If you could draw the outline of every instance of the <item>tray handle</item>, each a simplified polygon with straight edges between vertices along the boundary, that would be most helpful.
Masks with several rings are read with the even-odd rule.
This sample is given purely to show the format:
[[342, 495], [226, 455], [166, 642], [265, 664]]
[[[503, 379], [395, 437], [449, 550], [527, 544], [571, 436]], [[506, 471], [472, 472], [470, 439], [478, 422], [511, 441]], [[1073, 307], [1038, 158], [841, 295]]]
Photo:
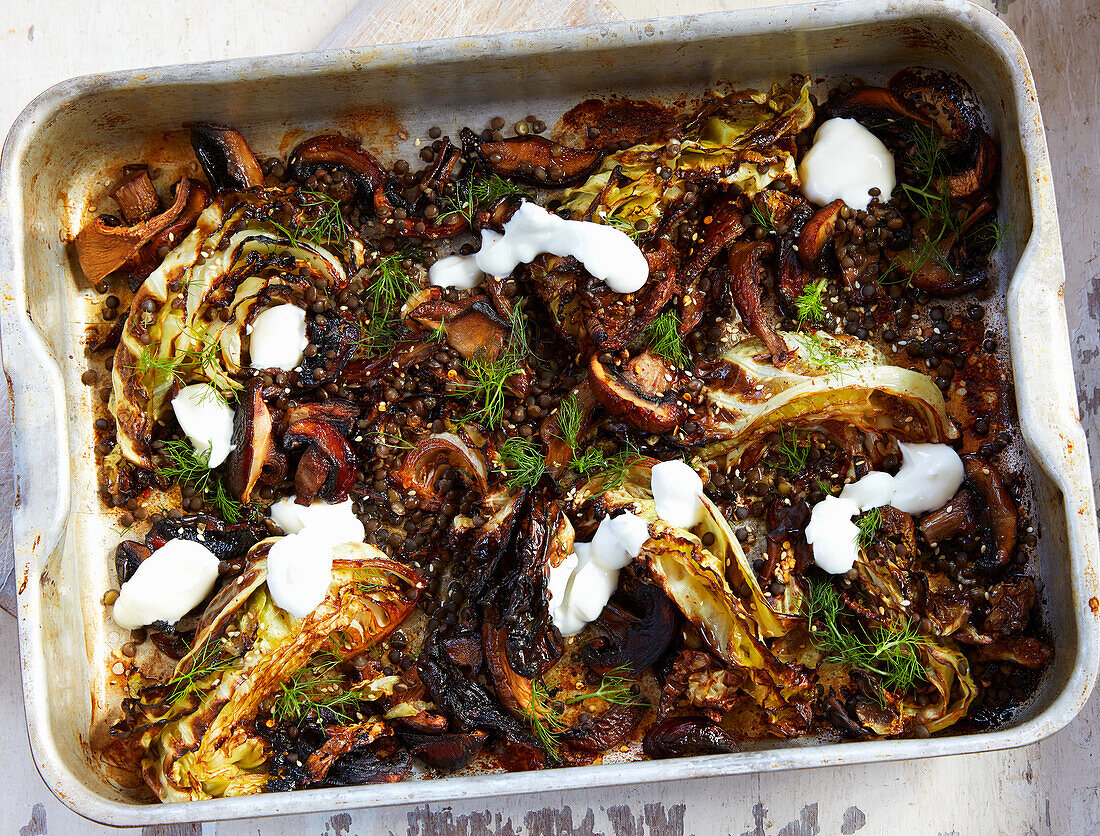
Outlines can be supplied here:
[[[15, 614], [15, 586], [26, 581], [18, 575], [25, 563], [28, 572], [34, 572], [55, 549], [65, 529], [70, 503], [69, 469], [66, 454], [68, 443], [67, 411], [60, 366], [24, 309], [22, 296], [4, 301], [2, 322], [4, 350], [0, 357], [7, 383], [7, 395], [10, 399], [10, 426], [0, 426], [0, 433], [10, 433], [13, 469], [13, 481], [9, 495], [12, 506], [12, 534], [15, 560], [13, 569], [0, 592], [0, 607]], [[7, 486], [0, 485], [0, 497]]]
[[[1019, 399], [1019, 424], [1024, 440], [1042, 466], [1055, 479], [1062, 491], [1070, 553], [1085, 580], [1084, 597], [1077, 603], [1084, 607], [1087, 598], [1098, 594], [1097, 568], [1098, 556], [1095, 500], [1085, 433], [1081, 421], [1069, 338], [1064, 295], [1065, 273], [1060, 240], [1056, 229], [1038, 229], [1026, 246], [1007, 297], [1008, 321], [1019, 323], [1012, 336], [1011, 353], [1016, 385], [1024, 396]], [[1053, 206], [1041, 214], [1047, 217], [1056, 217]]]

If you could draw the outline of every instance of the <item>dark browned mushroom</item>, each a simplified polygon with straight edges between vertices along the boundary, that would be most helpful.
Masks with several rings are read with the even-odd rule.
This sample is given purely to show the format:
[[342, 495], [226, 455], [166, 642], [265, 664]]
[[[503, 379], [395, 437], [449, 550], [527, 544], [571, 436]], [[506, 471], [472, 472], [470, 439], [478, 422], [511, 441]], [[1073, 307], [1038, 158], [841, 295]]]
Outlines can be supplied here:
[[226, 523], [212, 516], [198, 514], [184, 516], [178, 519], [166, 518], [153, 523], [145, 537], [146, 546], [155, 551], [172, 539], [184, 539], [200, 542], [221, 560], [231, 561], [244, 557], [266, 532], [263, 527], [252, 523]]
[[691, 259], [678, 271], [678, 277], [683, 294], [681, 306], [681, 333], [687, 333], [695, 328], [704, 310], [705, 295], [698, 288], [701, 277], [713, 260], [745, 231], [744, 214], [734, 201], [728, 201], [712, 209], [711, 214], [712, 222], [706, 226], [703, 242], [695, 249]]
[[634, 358], [621, 368], [607, 368], [595, 354], [589, 359], [588, 380], [596, 400], [611, 414], [646, 432], [657, 433], [669, 432], [682, 421], [686, 413], [680, 392], [676, 387], [677, 378], [668, 363], [658, 356], [646, 352]]
[[240, 404], [235, 413], [232, 440], [234, 447], [228, 462], [227, 479], [229, 490], [243, 503], [250, 503], [253, 490], [264, 474], [265, 465], [269, 470], [268, 483], [279, 481], [285, 476], [287, 464], [285, 456], [276, 448], [273, 437], [271, 415], [262, 397], [262, 380], [257, 377], [250, 380], [240, 398]]
[[79, 263], [89, 281], [96, 283], [135, 258], [139, 250], [179, 218], [187, 204], [192, 182], [186, 178], [182, 178], [177, 186], [174, 202], [167, 210], [144, 221], [130, 226], [111, 226], [101, 215], [79, 231], [74, 241]]
[[582, 649], [582, 660], [590, 668], [600, 674], [627, 667], [639, 676], [647, 670], [664, 654], [672, 640], [678, 621], [678, 610], [661, 589], [654, 585], [640, 582], [633, 575], [623, 574], [617, 592], [594, 625], [605, 634], [593, 640]]
[[728, 281], [733, 303], [749, 331], [763, 341], [771, 353], [772, 363], [777, 366], [785, 364], [790, 357], [790, 352], [762, 305], [763, 281], [767, 272], [762, 261], [772, 253], [773, 245], [769, 241], [739, 242], [730, 247], [728, 259]]
[[479, 354], [487, 360], [495, 360], [505, 348], [508, 342], [511, 326], [485, 298], [474, 296], [455, 302], [447, 302], [441, 299], [431, 299], [422, 303], [409, 313], [410, 318], [432, 330], [443, 328], [449, 345], [467, 360]]
[[736, 751], [736, 745], [732, 737], [716, 723], [702, 716], [680, 716], [667, 718], [655, 724], [648, 729], [643, 740], [643, 751], [649, 758], [657, 759], [698, 755], [728, 753]]
[[973, 496], [969, 489], [962, 489], [942, 507], [925, 515], [920, 521], [919, 528], [925, 540], [933, 546], [963, 534], [971, 533], [978, 525], [978, 513]]
[[891, 78], [888, 84], [889, 89], [899, 96], [912, 109], [926, 115], [941, 136], [949, 143], [959, 143], [970, 139], [973, 131], [980, 127], [981, 116], [974, 96], [955, 75], [944, 71], [925, 68], [908, 68], [900, 71]]
[[193, 125], [190, 134], [192, 148], [210, 184], [218, 194], [233, 191], [244, 191], [264, 184], [264, 175], [258, 161], [241, 133], [228, 126], [201, 122]]
[[295, 474], [295, 502], [302, 505], [309, 505], [318, 496], [332, 504], [346, 500], [356, 478], [358, 461], [354, 452], [344, 437], [332, 424], [322, 420], [302, 420], [287, 428], [282, 440], [283, 446], [290, 451], [304, 447], [305, 451], [299, 460]]
[[493, 690], [502, 706], [514, 715], [521, 718], [528, 718], [534, 710], [532, 680], [516, 672], [509, 663], [506, 650], [506, 632], [503, 627], [495, 626], [486, 621], [482, 626], [483, 651], [486, 667], [493, 685]]
[[998, 167], [999, 157], [996, 143], [983, 131], [979, 131], [971, 164], [946, 176], [946, 185], [952, 197], [959, 198], [966, 198], [988, 187], [992, 181]]
[[284, 430], [299, 421], [306, 420], [323, 420], [333, 425], [344, 435], [350, 434], [356, 419], [359, 414], [359, 407], [354, 403], [347, 400], [335, 398], [321, 402], [297, 404], [288, 408], [282, 415], [281, 425]]
[[141, 563], [152, 554], [152, 549], [145, 544], [135, 541], [124, 540], [116, 547], [115, 558], [115, 565], [117, 578], [120, 585], [130, 579]]
[[807, 267], [813, 267], [817, 265], [828, 242], [832, 240], [841, 211], [845, 205], [843, 200], [838, 199], [827, 205], [817, 210], [811, 218], [805, 224], [799, 237], [798, 246], [798, 253], [800, 261]]
[[643, 708], [635, 705], [612, 705], [600, 715], [586, 719], [564, 730], [559, 739], [573, 750], [592, 755], [617, 747], [626, 741], [637, 726], [644, 714]]
[[291, 175], [300, 182], [305, 183], [320, 167], [330, 172], [340, 170], [350, 177], [356, 189], [356, 199], [363, 208], [373, 209], [375, 193], [386, 185], [387, 179], [384, 169], [374, 156], [364, 149], [354, 140], [338, 134], [325, 134], [308, 139], [298, 145], [289, 155], [288, 164]]
[[1036, 597], [1036, 588], [1033, 580], [1025, 576], [1018, 576], [993, 585], [988, 591], [989, 611], [982, 625], [982, 631], [987, 634], [1015, 634], [1020, 632], [1027, 626]]
[[[155, 235], [123, 266], [129, 270], [131, 278], [131, 288], [137, 288], [135, 282], [144, 279], [155, 270], [162, 260], [162, 249], [176, 247], [192, 229], [200, 216], [210, 203], [211, 191], [199, 181], [189, 181], [189, 191], [185, 206], [176, 219]], [[173, 185], [173, 190], [178, 190], [180, 183]]]
[[856, 90], [848, 96], [832, 106], [830, 113], [832, 117], [856, 119], [861, 122], [874, 125], [891, 125], [901, 119], [900, 126], [905, 127], [910, 121], [926, 127], [932, 127], [932, 120], [922, 114], [899, 94], [890, 89], [873, 87], [864, 87]]
[[1003, 567], [1008, 565], [1015, 549], [1017, 536], [1017, 509], [1005, 487], [998, 471], [982, 458], [974, 454], [962, 455], [966, 481], [983, 497], [985, 506], [983, 517], [990, 530], [992, 541], [983, 561], [995, 567]]
[[431, 768], [449, 771], [459, 770], [469, 765], [481, 750], [489, 735], [485, 731], [476, 730], [466, 733], [421, 734], [400, 731], [399, 736], [412, 755], [422, 761]]
[[538, 186], [563, 186], [575, 184], [595, 170], [604, 154], [596, 149], [573, 149], [534, 135], [512, 137], [498, 141], [482, 139], [470, 129], [466, 128], [460, 132], [460, 139], [467, 154], [475, 154], [496, 174]]
[[1050, 659], [1051, 651], [1048, 646], [1031, 637], [1012, 637], [998, 639], [988, 644], [980, 645], [977, 649], [977, 660], [984, 662], [1008, 662], [1034, 670], [1043, 668]]
[[149, 174], [148, 167], [144, 165], [125, 166], [122, 179], [111, 193], [111, 197], [116, 201], [127, 224], [131, 226], [145, 221], [160, 211], [160, 200]]

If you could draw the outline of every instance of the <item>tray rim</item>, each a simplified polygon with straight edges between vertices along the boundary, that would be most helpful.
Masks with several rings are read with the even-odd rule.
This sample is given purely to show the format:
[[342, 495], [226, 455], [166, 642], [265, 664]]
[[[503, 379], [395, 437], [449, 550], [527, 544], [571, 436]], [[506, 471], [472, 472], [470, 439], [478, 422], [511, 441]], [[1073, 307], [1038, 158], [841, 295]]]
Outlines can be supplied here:
[[[109, 800], [93, 792], [67, 770], [52, 738], [42, 703], [46, 695], [36, 668], [41, 650], [38, 563], [57, 547], [68, 511], [67, 484], [42, 508], [33, 507], [35, 481], [16, 452], [17, 501], [14, 511], [20, 657], [31, 751], [41, 777], [57, 798], [80, 815], [105, 824], [131, 826], [446, 801], [573, 788], [607, 786], [820, 766], [900, 760], [1007, 749], [1039, 741], [1064, 727], [1080, 711], [1092, 690], [1097, 670], [1098, 622], [1082, 605], [1075, 608], [1077, 643], [1073, 671], [1063, 690], [1039, 715], [1011, 729], [925, 740], [888, 740], [792, 747], [722, 755], [545, 770], [522, 777], [517, 773], [432, 779], [392, 785], [313, 790], [174, 804], [133, 804]], [[0, 157], [0, 352], [7, 357], [30, 355], [53, 380], [33, 391], [19, 387], [26, 375], [3, 362], [13, 394], [13, 441], [19, 441], [17, 394], [50, 408], [65, 403], [55, 362], [28, 315], [21, 266], [16, 159], [37, 128], [71, 100], [91, 92], [164, 83], [199, 83], [260, 74], [300, 77], [316, 71], [391, 62], [403, 56], [434, 60], [469, 58], [488, 45], [514, 56], [536, 55], [552, 49], [581, 51], [594, 34], [642, 42], [647, 19], [622, 23], [310, 53], [298, 53], [81, 76], [57, 84], [35, 98], [12, 124]], [[1061, 289], [1064, 279], [1054, 193], [1036, 90], [1026, 57], [1013, 32], [995, 14], [964, 0], [837, 0], [830, 2], [658, 19], [670, 32], [656, 37], [673, 43], [718, 30], [741, 35], [769, 28], [822, 30], [864, 23], [943, 17], [972, 30], [996, 52], [1011, 72], [1031, 195], [1033, 230], [1009, 289], [1010, 329], [1014, 313], [1039, 324], [1022, 309], [1021, 284], [1044, 295], [1047, 328], [1054, 320], [1056, 340], [1047, 352], [1072, 372]], [[1074, 396], [1051, 411], [1021, 408], [1021, 428], [1036, 459], [1065, 496], [1074, 604], [1097, 594], [1097, 536], [1087, 452]], [[65, 420], [59, 422], [57, 443], [63, 454], [68, 447]], [[1033, 361], [1014, 348], [1014, 368], [1025, 368]]]

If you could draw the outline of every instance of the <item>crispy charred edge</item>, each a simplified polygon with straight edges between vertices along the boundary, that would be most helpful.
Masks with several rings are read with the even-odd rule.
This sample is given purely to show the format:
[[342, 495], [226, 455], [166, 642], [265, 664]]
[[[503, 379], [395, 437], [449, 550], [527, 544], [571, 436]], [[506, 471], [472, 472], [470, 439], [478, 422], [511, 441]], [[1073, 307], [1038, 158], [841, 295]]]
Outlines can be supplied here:
[[137, 258], [142, 249], [179, 220], [187, 208], [193, 182], [184, 176], [176, 185], [174, 199], [171, 206], [163, 212], [128, 226], [110, 226], [101, 215], [81, 229], [74, 240], [74, 244], [82, 271], [91, 283], [98, 283], [111, 273]]
[[192, 126], [190, 134], [192, 148], [208, 180], [217, 193], [238, 192], [263, 186], [264, 176], [258, 161], [241, 133], [229, 126], [200, 122]]
[[482, 452], [451, 432], [423, 437], [406, 455], [401, 467], [391, 477], [403, 490], [415, 493], [418, 498], [420, 507], [426, 510], [439, 510], [445, 504], [445, 497], [436, 491], [437, 473], [443, 466], [448, 465], [461, 474], [469, 487], [483, 497], [489, 491], [487, 466]]
[[[636, 382], [627, 378], [621, 371], [610, 369], [601, 362], [595, 353], [588, 361], [588, 382], [597, 401], [612, 415], [623, 420], [644, 431], [658, 434], [672, 431], [686, 416], [686, 408], [681, 399], [682, 393], [672, 386], [661, 392], [644, 389]], [[663, 361], [653, 355], [646, 354], [647, 361], [667, 367]]]
[[650, 759], [658, 759], [709, 754], [723, 754], [736, 751], [736, 744], [732, 737], [714, 721], [702, 716], [678, 716], [666, 718], [656, 723], [647, 730], [643, 740], [643, 751]]
[[250, 503], [253, 489], [259, 483], [276, 484], [282, 480], [288, 470], [286, 456], [278, 450], [274, 436], [272, 417], [263, 399], [262, 382], [259, 378], [251, 378], [240, 398], [240, 404], [235, 412], [232, 441], [234, 449], [230, 456], [227, 469], [227, 484], [230, 491], [243, 503]]
[[[560, 187], [576, 184], [595, 170], [603, 157], [603, 152], [596, 149], [575, 149], [564, 146], [539, 136], [518, 136], [496, 141], [482, 139], [470, 129], [464, 128], [460, 133], [460, 140], [467, 155], [475, 155], [495, 173], [510, 179], [536, 186]], [[562, 175], [554, 178], [551, 173], [554, 168], [561, 169]], [[539, 169], [546, 173], [546, 177], [539, 177], [535, 172]]]
[[[566, 530], [572, 529], [558, 503], [542, 493], [533, 496], [527, 513], [520, 525], [515, 542], [513, 569], [504, 578], [501, 597], [502, 609], [501, 624], [506, 634], [505, 647], [508, 666], [525, 678], [533, 679], [541, 676], [561, 659], [564, 649], [563, 638], [550, 619], [547, 587], [546, 565], [554, 556], [555, 546]], [[556, 559], [564, 557], [558, 547]]]
[[433, 634], [426, 642], [417, 664], [421, 680], [433, 696], [433, 700], [467, 726], [503, 736], [507, 743], [519, 750], [519, 754], [509, 758], [514, 765], [529, 768], [541, 768], [547, 764], [547, 754], [540, 744], [519, 721], [504, 711], [489, 691], [479, 684], [466, 678], [445, 653], [438, 634]]

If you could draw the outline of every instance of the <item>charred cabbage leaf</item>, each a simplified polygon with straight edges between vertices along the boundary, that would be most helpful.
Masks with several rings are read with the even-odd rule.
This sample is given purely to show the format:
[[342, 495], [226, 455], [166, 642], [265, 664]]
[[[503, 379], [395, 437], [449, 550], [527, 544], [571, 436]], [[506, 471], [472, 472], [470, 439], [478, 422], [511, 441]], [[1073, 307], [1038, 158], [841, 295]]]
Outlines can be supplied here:
[[[344, 661], [363, 653], [399, 625], [412, 609], [424, 585], [417, 575], [367, 544], [337, 546], [332, 583], [324, 601], [306, 618], [298, 620], [273, 604], [266, 587], [266, 552], [272, 540], [265, 540], [252, 549], [250, 566], [237, 582], [228, 584], [211, 602], [201, 621], [192, 651], [180, 661], [170, 682], [141, 689], [119, 731], [133, 739], [145, 753], [141, 766], [144, 779], [162, 801], [176, 801], [238, 795], [262, 791], [268, 779], [269, 743], [255, 729], [271, 712], [280, 691], [322, 651]], [[365, 701], [378, 696], [367, 690], [361, 695]]]

